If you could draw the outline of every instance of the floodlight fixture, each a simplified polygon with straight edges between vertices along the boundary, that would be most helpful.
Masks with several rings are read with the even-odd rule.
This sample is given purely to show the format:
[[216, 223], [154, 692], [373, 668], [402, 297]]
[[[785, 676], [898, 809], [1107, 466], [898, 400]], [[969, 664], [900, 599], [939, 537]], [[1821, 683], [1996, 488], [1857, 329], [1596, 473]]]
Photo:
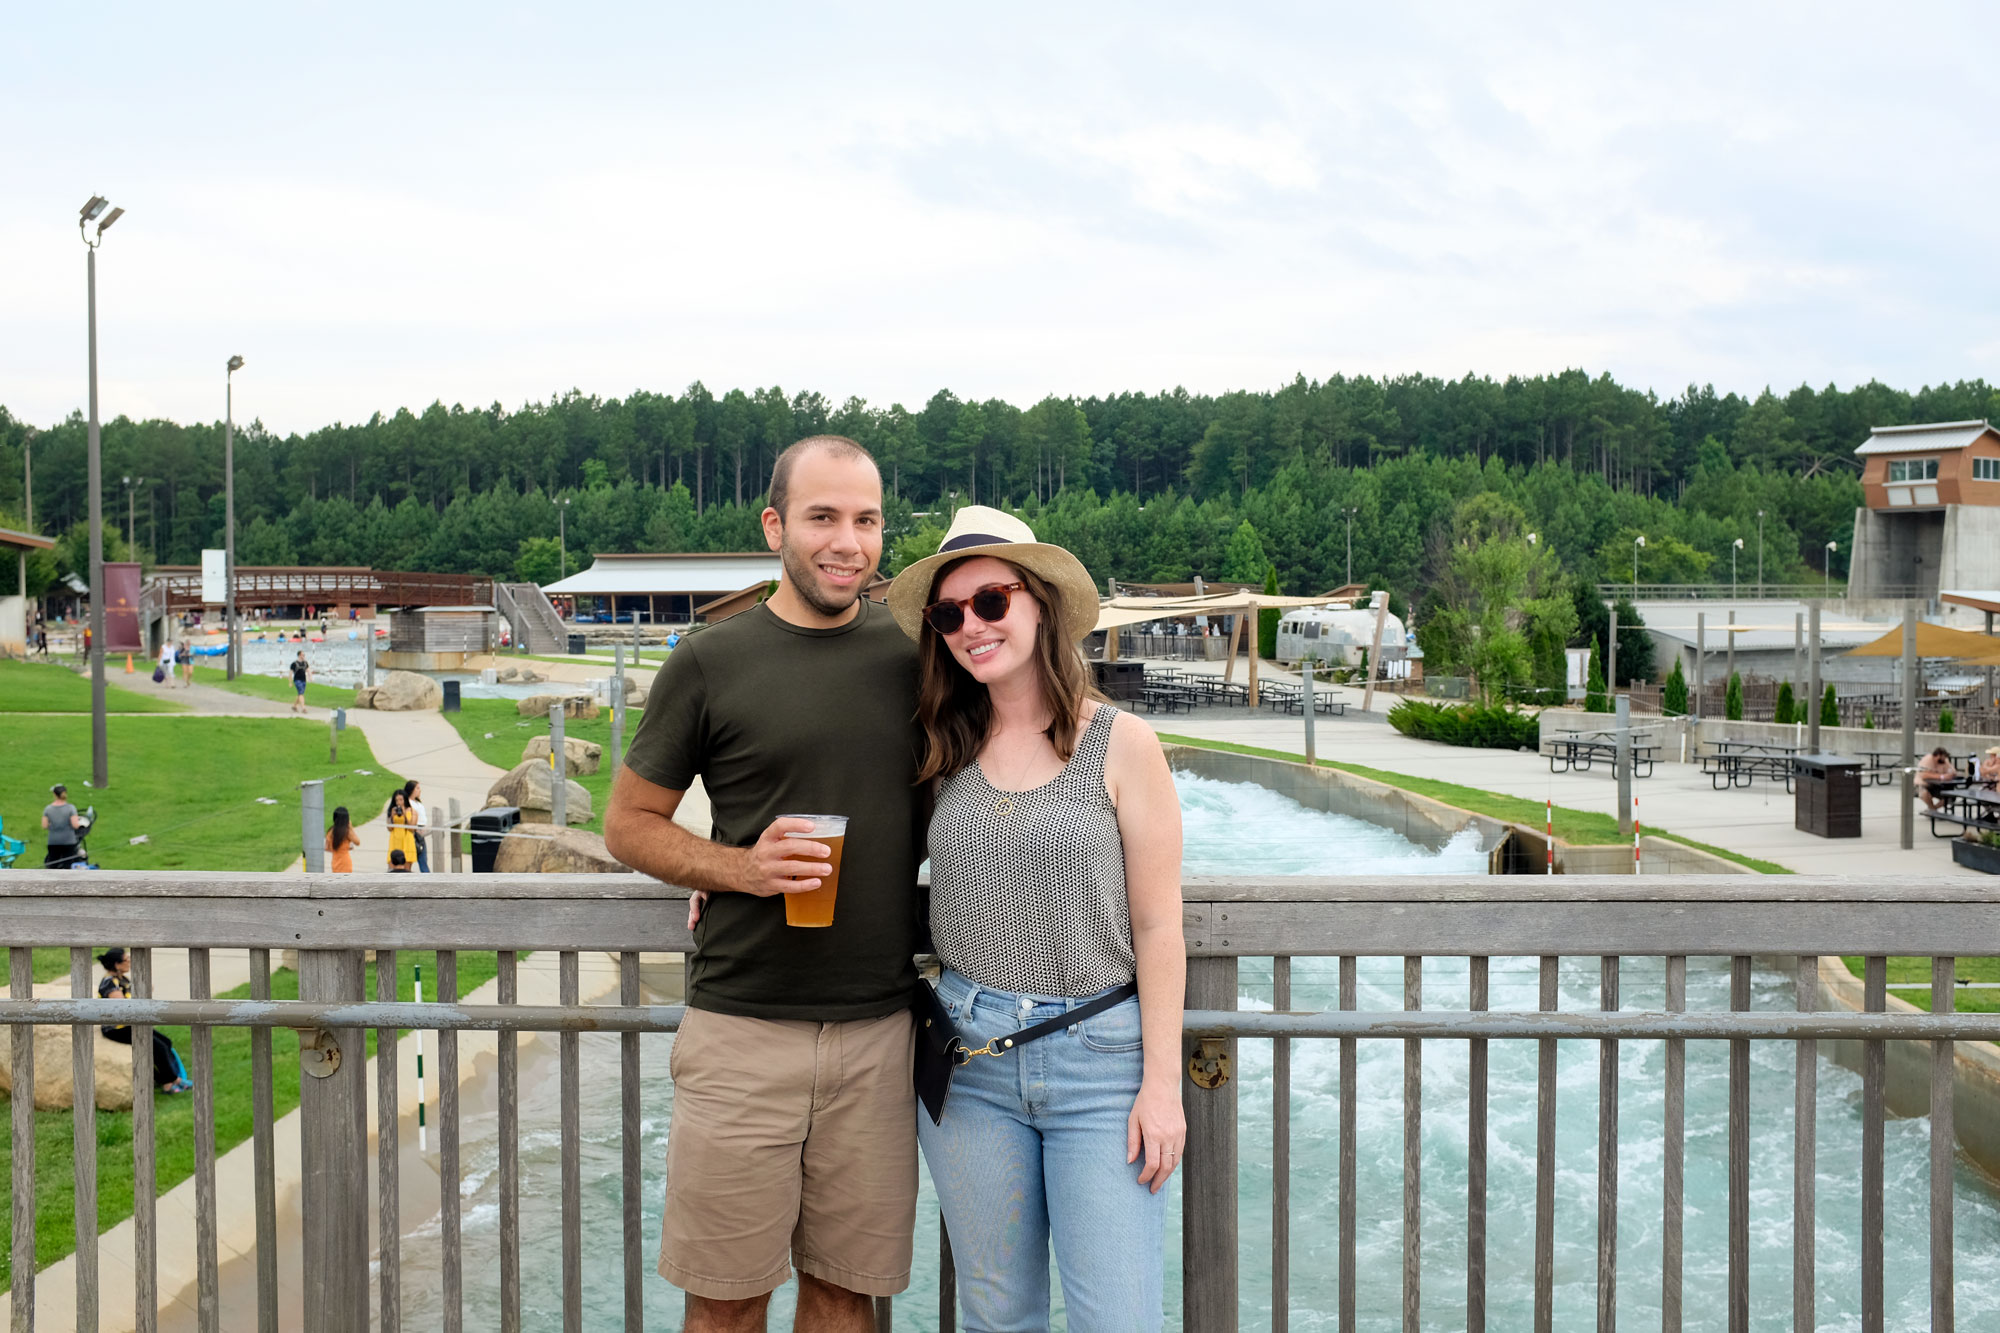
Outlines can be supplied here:
[[1733, 548], [1739, 550], [1744, 547], [1744, 543], [1743, 539], [1739, 537], [1733, 541]]
[[97, 229], [99, 236], [121, 217], [125, 211], [122, 207], [114, 207], [109, 213], [99, 224]]
[[232, 373], [236, 370], [242, 368], [245, 363], [243, 357], [239, 355], [232, 355], [229, 359], [226, 366], [227, 372]]
[[102, 196], [93, 195], [80, 211], [80, 224], [87, 223], [102, 214], [109, 202]]

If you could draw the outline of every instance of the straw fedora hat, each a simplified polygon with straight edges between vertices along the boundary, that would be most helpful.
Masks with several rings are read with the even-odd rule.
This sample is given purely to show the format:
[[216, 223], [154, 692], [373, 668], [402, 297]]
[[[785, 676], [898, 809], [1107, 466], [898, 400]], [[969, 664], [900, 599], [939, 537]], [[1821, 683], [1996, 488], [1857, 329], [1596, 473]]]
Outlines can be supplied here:
[[1099, 613], [1099, 595], [1094, 581], [1080, 561], [1063, 547], [1038, 541], [1022, 519], [990, 507], [974, 505], [958, 509], [938, 552], [907, 567], [894, 578], [888, 596], [889, 607], [899, 626], [913, 639], [919, 639], [924, 629], [923, 616], [938, 570], [945, 565], [973, 556], [989, 556], [1030, 571], [1060, 590], [1063, 603], [1064, 631], [1071, 642], [1080, 641], [1095, 629]]

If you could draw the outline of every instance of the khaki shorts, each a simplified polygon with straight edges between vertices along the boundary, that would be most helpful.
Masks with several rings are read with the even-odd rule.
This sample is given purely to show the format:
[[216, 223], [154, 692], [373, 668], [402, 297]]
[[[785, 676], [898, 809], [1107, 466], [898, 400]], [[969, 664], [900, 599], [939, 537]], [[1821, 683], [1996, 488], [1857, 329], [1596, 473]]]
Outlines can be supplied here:
[[660, 1275], [692, 1294], [715, 1300], [743, 1300], [770, 1292], [787, 1281], [792, 1267], [833, 1285], [870, 1296], [891, 1296], [907, 1288], [911, 1267], [917, 1178], [912, 1025], [907, 1010], [876, 1019], [826, 1023], [757, 1019], [689, 1009], [669, 1058], [675, 1098], [669, 1132]]

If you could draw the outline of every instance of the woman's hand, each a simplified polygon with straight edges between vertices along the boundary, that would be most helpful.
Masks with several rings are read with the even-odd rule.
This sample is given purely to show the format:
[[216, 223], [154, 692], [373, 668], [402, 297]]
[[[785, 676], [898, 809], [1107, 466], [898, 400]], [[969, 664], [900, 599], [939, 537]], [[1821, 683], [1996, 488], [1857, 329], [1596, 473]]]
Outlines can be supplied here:
[[1177, 1085], [1144, 1081], [1128, 1118], [1128, 1164], [1140, 1160], [1143, 1151], [1143, 1166], [1137, 1180], [1157, 1194], [1181, 1163], [1186, 1139], [1186, 1125]]

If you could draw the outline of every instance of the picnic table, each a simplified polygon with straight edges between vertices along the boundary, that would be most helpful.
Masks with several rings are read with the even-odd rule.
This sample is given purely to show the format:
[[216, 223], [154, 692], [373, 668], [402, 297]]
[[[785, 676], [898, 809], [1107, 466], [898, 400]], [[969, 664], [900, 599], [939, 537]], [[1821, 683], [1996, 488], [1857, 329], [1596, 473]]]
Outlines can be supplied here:
[[1710, 743], [1712, 752], [1701, 757], [1701, 771], [1711, 777], [1712, 788], [1722, 791], [1733, 786], [1746, 788], [1759, 776], [1782, 781], [1787, 794], [1792, 792], [1795, 769], [1794, 759], [1800, 747], [1767, 742], [1726, 739]]
[[1140, 692], [1138, 702], [1144, 703], [1149, 712], [1157, 712], [1163, 708], [1171, 714], [1177, 711], [1192, 712], [1205, 698], [1201, 691], [1190, 685], [1164, 681], [1157, 683], [1148, 682]]
[[[1866, 775], [1871, 784], [1892, 785], [1902, 766], [1902, 750], [1898, 748], [1891, 750], [1873, 750], [1859, 752], [1870, 761]], [[1969, 773], [1976, 768], [1978, 756], [1976, 752], [1970, 754], [1953, 756], [1954, 764]]]
[[[1546, 738], [1545, 745], [1551, 773], [1589, 771], [1595, 761], [1601, 759], [1615, 764], [1618, 749], [1614, 733], [1601, 731], [1588, 733], [1572, 732]], [[1634, 777], [1647, 778], [1651, 776], [1659, 747], [1656, 743], [1644, 742], [1635, 737], [1630, 746]]]
[[[1960, 836], [1959, 830], [2000, 830], [2000, 792], [1976, 778], [1961, 778], [1941, 784], [1938, 793], [1941, 807], [1924, 811], [1933, 837], [1948, 838]], [[1941, 822], [1947, 826], [1947, 832], [1940, 833], [1938, 827]]]

